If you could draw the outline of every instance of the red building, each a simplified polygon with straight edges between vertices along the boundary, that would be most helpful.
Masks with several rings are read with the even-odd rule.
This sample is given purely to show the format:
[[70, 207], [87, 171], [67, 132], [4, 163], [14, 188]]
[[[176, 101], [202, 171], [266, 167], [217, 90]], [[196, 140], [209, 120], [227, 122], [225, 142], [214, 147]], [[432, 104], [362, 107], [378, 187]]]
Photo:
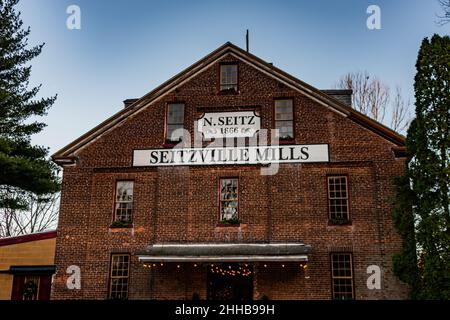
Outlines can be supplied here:
[[[57, 268], [52, 290], [52, 299], [95, 299], [118, 298], [141, 299], [347, 299], [402, 299], [407, 297], [408, 287], [397, 279], [392, 272], [392, 257], [401, 247], [401, 239], [394, 229], [391, 217], [392, 178], [403, 172], [405, 145], [403, 136], [350, 108], [351, 92], [344, 90], [319, 90], [232, 44], [227, 43], [141, 98], [125, 100], [125, 108], [53, 155], [53, 160], [64, 168], [64, 173], [55, 263]], [[69, 290], [67, 268], [73, 265], [80, 267], [81, 286]], [[265, 146], [263, 136], [276, 137]], [[225, 146], [219, 144], [224, 136], [228, 138]]]

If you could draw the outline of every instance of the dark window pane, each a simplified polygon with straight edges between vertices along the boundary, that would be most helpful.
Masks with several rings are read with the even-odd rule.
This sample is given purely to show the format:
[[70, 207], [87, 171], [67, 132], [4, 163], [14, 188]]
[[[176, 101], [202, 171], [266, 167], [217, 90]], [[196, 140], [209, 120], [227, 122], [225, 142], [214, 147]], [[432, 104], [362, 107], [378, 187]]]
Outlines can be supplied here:
[[184, 128], [184, 104], [169, 104], [167, 108], [167, 122], [166, 139], [170, 141], [178, 141], [182, 138], [183, 134], [181, 130], [177, 131], [174, 135], [175, 130]]
[[332, 177], [328, 177], [328, 194], [329, 202], [330, 218], [334, 219], [338, 218], [349, 219], [348, 204], [347, 176], [334, 176]]
[[333, 299], [353, 299], [353, 278], [351, 262], [351, 254], [341, 253], [343, 254], [332, 254], [331, 256], [332, 262], [331, 260], [333, 283]]

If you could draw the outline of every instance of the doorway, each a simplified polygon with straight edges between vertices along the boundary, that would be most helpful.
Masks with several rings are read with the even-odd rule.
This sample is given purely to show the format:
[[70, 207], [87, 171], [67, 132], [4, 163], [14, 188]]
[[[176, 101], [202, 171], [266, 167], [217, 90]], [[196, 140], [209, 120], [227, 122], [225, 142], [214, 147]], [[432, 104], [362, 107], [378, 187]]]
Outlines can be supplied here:
[[216, 300], [221, 301], [225, 300], [248, 301], [253, 300], [253, 266], [245, 266], [234, 263], [232, 264], [226, 264], [214, 265], [208, 267], [207, 286], [207, 296], [208, 300]]
[[14, 300], [50, 300], [51, 282], [52, 275], [32, 274], [28, 275], [14, 275], [13, 281], [13, 285], [11, 299]]

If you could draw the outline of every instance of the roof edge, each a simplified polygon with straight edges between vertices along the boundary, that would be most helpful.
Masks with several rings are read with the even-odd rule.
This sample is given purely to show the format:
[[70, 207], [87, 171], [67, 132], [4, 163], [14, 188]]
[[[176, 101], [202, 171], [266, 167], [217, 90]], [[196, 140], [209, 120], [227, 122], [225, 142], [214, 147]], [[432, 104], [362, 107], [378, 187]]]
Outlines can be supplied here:
[[49, 231], [30, 234], [4, 238], [0, 238], [0, 246], [4, 246], [17, 244], [29, 242], [34, 241], [44, 240], [47, 239], [56, 238], [57, 234], [57, 230], [53, 230]]

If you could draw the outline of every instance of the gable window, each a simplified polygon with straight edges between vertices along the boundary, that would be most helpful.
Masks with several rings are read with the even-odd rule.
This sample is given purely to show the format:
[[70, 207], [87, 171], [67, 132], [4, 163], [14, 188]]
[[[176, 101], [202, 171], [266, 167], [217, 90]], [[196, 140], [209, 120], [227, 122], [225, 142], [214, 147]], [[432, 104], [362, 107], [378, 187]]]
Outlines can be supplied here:
[[275, 129], [279, 129], [277, 136], [280, 140], [294, 140], [294, 128], [293, 124], [294, 120], [293, 115], [293, 99], [276, 99], [275, 102]]
[[130, 254], [114, 254], [111, 256], [110, 275], [109, 298], [112, 299], [128, 299], [129, 274]]
[[181, 103], [173, 103], [167, 105], [166, 113], [166, 136], [165, 140], [169, 143], [176, 143], [181, 141], [183, 136], [183, 131], [178, 129], [184, 129], [184, 110], [185, 106]]
[[353, 299], [354, 297], [353, 277], [352, 254], [350, 253], [331, 253], [332, 289], [332, 294], [333, 299]]
[[219, 185], [220, 201], [220, 222], [223, 223], [235, 224], [239, 223], [238, 210], [238, 178], [222, 178]]
[[222, 91], [226, 91], [237, 92], [238, 88], [238, 68], [237, 64], [223, 64], [221, 65], [220, 66], [220, 90]]
[[115, 209], [113, 226], [126, 226], [131, 225], [132, 221], [133, 197], [134, 181], [117, 181], [116, 184]]
[[328, 197], [330, 221], [333, 224], [344, 224], [349, 222], [349, 210], [348, 187], [348, 177], [344, 175], [340, 176], [327, 176], [328, 184]]

